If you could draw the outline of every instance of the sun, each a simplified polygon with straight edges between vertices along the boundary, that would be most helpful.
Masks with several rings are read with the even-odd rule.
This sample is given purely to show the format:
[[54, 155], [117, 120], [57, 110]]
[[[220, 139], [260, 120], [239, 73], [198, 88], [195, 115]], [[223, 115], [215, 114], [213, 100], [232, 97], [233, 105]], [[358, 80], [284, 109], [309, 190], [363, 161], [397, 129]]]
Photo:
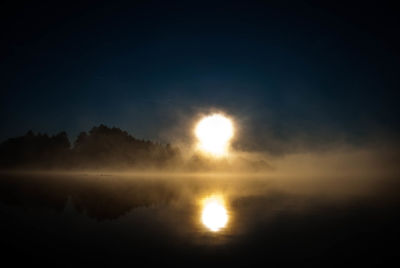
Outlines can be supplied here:
[[224, 203], [223, 199], [219, 196], [211, 196], [203, 200], [203, 207], [201, 219], [203, 224], [211, 231], [216, 232], [225, 227], [228, 221], [228, 214], [226, 209]]
[[231, 120], [225, 116], [221, 114], [216, 113], [208, 116], [206, 116], [199, 121], [195, 129], [195, 134], [198, 140], [198, 148], [204, 152], [212, 155], [218, 157], [220, 157], [228, 154], [229, 146], [234, 133], [233, 125]]

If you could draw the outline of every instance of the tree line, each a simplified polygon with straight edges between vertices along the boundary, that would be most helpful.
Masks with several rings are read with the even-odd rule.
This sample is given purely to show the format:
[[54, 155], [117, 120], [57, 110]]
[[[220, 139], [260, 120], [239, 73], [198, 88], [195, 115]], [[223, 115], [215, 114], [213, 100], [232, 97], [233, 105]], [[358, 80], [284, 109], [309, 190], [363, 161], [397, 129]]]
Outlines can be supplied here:
[[158, 168], [166, 168], [178, 160], [180, 156], [179, 150], [173, 147], [169, 144], [162, 144], [146, 140], [140, 140], [128, 134], [127, 132], [115, 127], [111, 128], [101, 124], [101, 125], [94, 127], [88, 132], [81, 132], [72, 145], [65, 131], [52, 136], [45, 134], [28, 132], [23, 136], [8, 139], [0, 144], [0, 168], [5, 169], [103, 169]]

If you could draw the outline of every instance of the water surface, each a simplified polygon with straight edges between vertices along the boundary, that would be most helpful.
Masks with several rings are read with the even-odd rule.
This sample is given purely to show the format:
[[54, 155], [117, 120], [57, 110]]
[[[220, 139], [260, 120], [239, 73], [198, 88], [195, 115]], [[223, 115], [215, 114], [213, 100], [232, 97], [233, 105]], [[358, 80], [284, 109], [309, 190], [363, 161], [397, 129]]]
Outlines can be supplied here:
[[285, 265], [302, 263], [324, 265], [385, 263], [397, 256], [395, 244], [399, 237], [399, 212], [398, 179], [392, 178], [287, 178], [268, 175], [186, 174], [125, 174], [91, 173], [1, 173], [0, 178], [0, 207], [2, 244], [4, 256], [16, 262], [45, 265], [67, 266], [114, 266], [120, 264], [167, 264], [199, 266], [220, 264], [234, 266], [246, 266], [252, 263], [262, 263], [266, 265]]

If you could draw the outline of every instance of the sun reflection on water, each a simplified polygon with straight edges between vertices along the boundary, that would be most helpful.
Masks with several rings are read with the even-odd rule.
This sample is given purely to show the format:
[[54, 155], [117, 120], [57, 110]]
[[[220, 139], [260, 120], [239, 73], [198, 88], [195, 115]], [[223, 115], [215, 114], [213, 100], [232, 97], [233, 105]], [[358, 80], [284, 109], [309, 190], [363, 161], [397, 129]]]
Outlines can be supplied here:
[[213, 195], [205, 198], [202, 202], [202, 206], [201, 221], [207, 228], [213, 232], [219, 231], [227, 225], [229, 217], [225, 204], [224, 199], [219, 195]]

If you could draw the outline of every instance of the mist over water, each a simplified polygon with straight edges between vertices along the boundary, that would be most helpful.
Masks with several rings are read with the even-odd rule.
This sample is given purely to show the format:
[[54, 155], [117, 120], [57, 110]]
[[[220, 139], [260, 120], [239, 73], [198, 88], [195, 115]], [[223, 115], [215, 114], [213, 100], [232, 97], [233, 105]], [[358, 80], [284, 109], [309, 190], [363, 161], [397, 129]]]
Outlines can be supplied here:
[[0, 145], [0, 205], [2, 240], [5, 256], [19, 264], [53, 265], [66, 267], [75, 266], [157, 265], [172, 263], [178, 266], [245, 266], [261, 263], [265, 265], [291, 265], [300, 263], [313, 265], [376, 264], [396, 259], [396, 247], [389, 246], [399, 239], [400, 198], [398, 194], [400, 173], [398, 166], [400, 156], [397, 143], [391, 140], [357, 146], [343, 141], [319, 150], [299, 141], [296, 146], [290, 143], [278, 153], [267, 151], [247, 151], [233, 145], [221, 158], [194, 152], [191, 146], [177, 146], [136, 139], [125, 131], [100, 125], [87, 133], [82, 132], [72, 147], [65, 132], [52, 136], [29, 132], [24, 136], [9, 139]]
[[[384, 246], [398, 238], [399, 209], [398, 180], [392, 177], [358, 177], [352, 176], [288, 177], [269, 174], [200, 174], [102, 173], [96, 172], [76, 173], [2, 173], [0, 183], [0, 205], [2, 217], [1, 228], [6, 237], [1, 244], [8, 244], [8, 252], [25, 257], [20, 261], [45, 262], [57, 262], [63, 259], [63, 266], [86, 262], [113, 265], [122, 262], [155, 264], [170, 261], [180, 265], [189, 261], [199, 266], [212, 263], [242, 265], [259, 261], [273, 264], [303, 262], [322, 263], [332, 255], [340, 254], [332, 260], [335, 264], [355, 261], [380, 263], [384, 258], [394, 258], [395, 250]], [[204, 198], [215, 195], [222, 197], [229, 220], [226, 225], [216, 232], [210, 230], [201, 220]], [[365, 251], [377, 253], [376, 255], [364, 256]]]

